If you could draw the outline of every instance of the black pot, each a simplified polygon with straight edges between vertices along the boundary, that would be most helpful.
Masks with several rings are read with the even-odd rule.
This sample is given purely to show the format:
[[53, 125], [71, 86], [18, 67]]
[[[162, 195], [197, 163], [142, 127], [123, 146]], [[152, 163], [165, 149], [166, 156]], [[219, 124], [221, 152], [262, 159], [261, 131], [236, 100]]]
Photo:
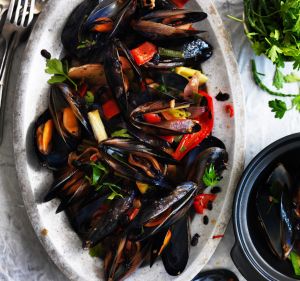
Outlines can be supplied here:
[[233, 222], [236, 242], [231, 252], [231, 256], [235, 264], [242, 274], [248, 280], [277, 280], [281, 281], [296, 280], [300, 280], [295, 275], [290, 261], [280, 261], [271, 251], [267, 243], [263, 232], [258, 222], [255, 204], [255, 197], [257, 190], [261, 184], [265, 182], [270, 173], [278, 162], [282, 162], [292, 174], [298, 172], [300, 176], [300, 132], [283, 138], [271, 144], [262, 151], [253, 159], [244, 172], [237, 188], [234, 200], [233, 215]]

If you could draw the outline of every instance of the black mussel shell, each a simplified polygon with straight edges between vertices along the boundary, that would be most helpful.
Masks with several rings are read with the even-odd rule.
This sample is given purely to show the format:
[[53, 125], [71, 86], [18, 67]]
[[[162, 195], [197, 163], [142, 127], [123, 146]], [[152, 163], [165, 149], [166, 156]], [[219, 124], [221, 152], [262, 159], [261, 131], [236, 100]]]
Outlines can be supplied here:
[[237, 281], [239, 280], [236, 275], [232, 272], [228, 270], [224, 269], [216, 269], [214, 270], [206, 271], [198, 273], [192, 280], [193, 281]]

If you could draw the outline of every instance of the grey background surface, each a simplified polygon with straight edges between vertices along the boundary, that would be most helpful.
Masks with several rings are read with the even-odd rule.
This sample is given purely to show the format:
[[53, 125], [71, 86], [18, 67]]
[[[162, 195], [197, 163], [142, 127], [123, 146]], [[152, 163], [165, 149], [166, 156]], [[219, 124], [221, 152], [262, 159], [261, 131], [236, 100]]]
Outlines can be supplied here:
[[[0, 280], [22, 281], [27, 280], [52, 280], [56, 281], [67, 280], [64, 276], [49, 259], [45, 251], [36, 236], [28, 219], [22, 200], [16, 176], [12, 140], [12, 131], [14, 88], [18, 77], [18, 71], [24, 48], [24, 44], [22, 44], [15, 55], [9, 89], [9, 97], [6, 102], [5, 128], [4, 139], [0, 149], [0, 266]], [[299, 131], [300, 118], [299, 113], [290, 111], [283, 120], [275, 120], [267, 107], [267, 103], [271, 98], [257, 88], [251, 79], [249, 61], [254, 55], [244, 34], [241, 24], [228, 19], [226, 15], [233, 15], [241, 18], [243, 9], [241, 0], [214, 0], [218, 10], [231, 37], [234, 50], [238, 62], [245, 94], [246, 108], [246, 164], [264, 147], [280, 137]], [[223, 239], [209, 263], [207, 264], [206, 269], [219, 267], [231, 269], [237, 273], [242, 281], [243, 279], [238, 273], [230, 258], [230, 251], [234, 242], [234, 237], [231, 223], [230, 223]], [[259, 70], [266, 73], [274, 71], [272, 64], [263, 58], [256, 58]], [[289, 64], [285, 71], [289, 71]], [[222, 71], [221, 68], [215, 71]]]

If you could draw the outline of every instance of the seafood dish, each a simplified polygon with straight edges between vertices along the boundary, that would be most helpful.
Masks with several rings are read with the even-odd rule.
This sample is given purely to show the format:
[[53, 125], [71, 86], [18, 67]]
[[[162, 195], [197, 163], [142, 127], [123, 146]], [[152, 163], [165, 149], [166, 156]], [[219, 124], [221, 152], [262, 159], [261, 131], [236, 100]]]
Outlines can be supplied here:
[[293, 270], [289, 270], [299, 279], [300, 273], [300, 251], [299, 247], [300, 243], [299, 236], [299, 220], [300, 216], [299, 209], [299, 177], [298, 172], [299, 166], [293, 163], [293, 167], [287, 166], [283, 163], [277, 162], [269, 173], [265, 181], [261, 183], [261, 185], [256, 194], [256, 206], [257, 216], [262, 236], [267, 243], [270, 252], [272, 252], [278, 265], [281, 261], [281, 268], [293, 268]]
[[[54, 180], [44, 199], [44, 203], [57, 198], [60, 203], [56, 212], [65, 212], [72, 227], [82, 241], [83, 248], [89, 249], [91, 255], [103, 259], [104, 276], [106, 280], [122, 280], [142, 265], [151, 266], [160, 257], [168, 274], [176, 276], [183, 272], [188, 262], [191, 242], [190, 222], [198, 213], [202, 214], [213, 202], [217, 194], [206, 194], [206, 188], [218, 185], [228, 161], [228, 155], [224, 143], [212, 134], [214, 126], [214, 100], [206, 89], [207, 76], [201, 72], [201, 64], [213, 56], [213, 46], [199, 35], [206, 30], [197, 30], [191, 25], [206, 20], [207, 14], [201, 11], [178, 8], [179, 2], [166, 0], [139, 1], [135, 0], [84, 0], [69, 16], [60, 35], [65, 54], [61, 59], [53, 58], [49, 52], [42, 50], [42, 54], [46, 59], [46, 73], [51, 74], [48, 109], [37, 118], [33, 127], [34, 147], [40, 163], [52, 171]], [[227, 110], [233, 118], [233, 107], [228, 106]]]

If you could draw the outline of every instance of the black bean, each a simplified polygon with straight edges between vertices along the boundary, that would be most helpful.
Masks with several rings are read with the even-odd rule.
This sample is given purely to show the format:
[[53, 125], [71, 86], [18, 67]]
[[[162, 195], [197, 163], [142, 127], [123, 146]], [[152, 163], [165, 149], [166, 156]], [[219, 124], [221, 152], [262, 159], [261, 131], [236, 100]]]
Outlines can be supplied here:
[[208, 216], [205, 215], [203, 218], [203, 222], [206, 226], [209, 222], [209, 220]]
[[199, 243], [198, 242], [200, 235], [197, 233], [192, 237], [191, 242], [191, 246], [195, 246]]
[[49, 59], [51, 59], [51, 55], [47, 50], [43, 49], [42, 51], [41, 49], [41, 54], [44, 58]]
[[212, 201], [208, 201], [207, 205], [207, 209], [210, 210], [214, 209], [213, 208], [213, 202]]
[[219, 186], [215, 186], [211, 189], [211, 193], [214, 194], [216, 194], [220, 192], [221, 192], [221, 188]]
[[223, 93], [220, 91], [216, 97], [215, 96], [216, 100], [221, 101], [227, 101], [230, 97], [231, 96], [227, 93]]

